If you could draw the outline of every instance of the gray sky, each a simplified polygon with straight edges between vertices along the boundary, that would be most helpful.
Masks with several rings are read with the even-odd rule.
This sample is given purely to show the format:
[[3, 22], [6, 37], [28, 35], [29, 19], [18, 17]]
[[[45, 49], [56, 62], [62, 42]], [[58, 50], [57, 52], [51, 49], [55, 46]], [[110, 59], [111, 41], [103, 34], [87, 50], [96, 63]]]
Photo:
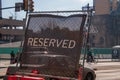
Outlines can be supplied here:
[[[81, 7], [87, 5], [89, 3], [92, 7], [93, 3], [93, 0], [48, 0], [50, 1], [46, 0], [40, 0], [42, 1], [38, 0], [33, 0], [34, 2], [34, 11], [48, 11], [49, 10], [50, 11], [55, 10], [53, 11], [68, 10], [81, 10]], [[25, 16], [25, 12], [24, 11], [16, 12], [17, 13], [13, 12], [16, 10], [12, 9], [8, 9], [4, 10], [1, 10], [4, 12], [2, 13], [4, 18], [8, 18], [9, 16], [13, 16], [14, 19], [16, 16], [17, 19], [21, 19]], [[2, 2], [2, 6], [3, 8], [8, 7], [16, 6], [15, 5], [16, 2], [21, 2], [24, 0], [1, 0]]]

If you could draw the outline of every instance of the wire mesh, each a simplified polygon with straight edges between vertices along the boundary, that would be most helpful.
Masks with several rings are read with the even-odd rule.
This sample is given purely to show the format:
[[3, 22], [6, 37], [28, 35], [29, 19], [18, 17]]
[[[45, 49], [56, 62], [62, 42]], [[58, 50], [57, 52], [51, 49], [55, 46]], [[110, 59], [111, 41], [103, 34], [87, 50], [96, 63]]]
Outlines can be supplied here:
[[79, 60], [81, 52], [82, 43], [83, 35], [83, 30], [85, 22], [86, 15], [75, 13], [74, 15], [68, 14], [66, 14], [70, 16], [60, 16], [65, 14], [66, 13], [62, 14], [63, 13], [59, 14], [59, 16], [57, 12], [57, 15], [53, 14], [33, 14], [33, 13], [29, 15], [29, 16], [26, 34], [25, 35], [25, 39], [23, 51], [22, 60], [22, 65], [21, 63], [22, 69], [27, 69], [32, 70], [30, 69], [35, 69], [39, 70], [41, 74], [51, 75], [58, 76], [74, 78], [76, 78], [78, 77], [79, 65]]

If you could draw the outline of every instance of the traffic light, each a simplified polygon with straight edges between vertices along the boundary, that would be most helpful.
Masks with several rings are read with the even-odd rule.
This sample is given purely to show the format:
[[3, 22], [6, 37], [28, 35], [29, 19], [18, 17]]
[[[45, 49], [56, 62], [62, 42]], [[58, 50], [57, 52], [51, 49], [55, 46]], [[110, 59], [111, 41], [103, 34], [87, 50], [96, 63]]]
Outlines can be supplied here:
[[32, 12], [34, 11], [34, 5], [32, 4], [34, 4], [33, 0], [29, 0], [29, 11]]
[[23, 7], [24, 11], [28, 11], [28, 0], [23, 0]]

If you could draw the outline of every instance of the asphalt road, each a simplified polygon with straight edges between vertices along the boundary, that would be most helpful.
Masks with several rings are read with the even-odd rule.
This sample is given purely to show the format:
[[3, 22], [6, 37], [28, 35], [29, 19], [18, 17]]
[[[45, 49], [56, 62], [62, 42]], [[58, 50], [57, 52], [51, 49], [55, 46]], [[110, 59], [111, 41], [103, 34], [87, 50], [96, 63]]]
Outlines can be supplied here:
[[120, 62], [108, 62], [106, 63], [97, 63], [99, 64], [94, 66], [98, 69], [94, 72], [96, 72], [96, 80], [120, 80]]

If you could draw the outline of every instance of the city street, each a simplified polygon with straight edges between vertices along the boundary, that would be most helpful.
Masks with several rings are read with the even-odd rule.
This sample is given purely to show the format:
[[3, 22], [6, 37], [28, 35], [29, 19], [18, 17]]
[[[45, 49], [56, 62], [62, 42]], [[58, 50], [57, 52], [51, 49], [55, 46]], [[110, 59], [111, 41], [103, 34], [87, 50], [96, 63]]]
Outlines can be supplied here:
[[96, 71], [97, 76], [96, 79], [97, 80], [120, 80], [120, 69], [116, 69], [112, 70], [100, 70]]
[[[6, 79], [8, 78], [9, 80], [14, 78], [17, 79], [34, 79], [41, 78], [49, 80], [64, 79], [74, 79], [78, 78], [79, 79], [83, 78], [84, 80], [120, 80], [120, 17], [120, 0], [51, 0], [53, 1], [44, 0], [38, 1], [40, 0], [0, 0], [0, 80]], [[96, 75], [96, 79], [95, 78]]]
[[[88, 64], [86, 63], [85, 65], [91, 68], [95, 68], [98, 70], [95, 70], [96, 76], [96, 80], [120, 80], [120, 74], [119, 76], [120, 72], [120, 62], [112, 62], [108, 61], [110, 62], [104, 62], [94, 63]], [[3, 60], [5, 61], [0, 61], [0, 76], [2, 76], [0, 77], [4, 76], [8, 66], [11, 65], [8, 63], [11, 63], [7, 60]], [[0, 80], [4, 80], [1, 78], [0, 78]]]
[[10, 65], [10, 61], [8, 60], [1, 60], [0, 63], [0, 80], [4, 80], [2, 78], [5, 74], [8, 66]]
[[120, 72], [120, 62], [109, 62], [105, 63], [99, 63], [94, 66], [98, 69], [94, 72], [96, 72], [96, 80], [120, 80], [120, 74], [119, 76]]

